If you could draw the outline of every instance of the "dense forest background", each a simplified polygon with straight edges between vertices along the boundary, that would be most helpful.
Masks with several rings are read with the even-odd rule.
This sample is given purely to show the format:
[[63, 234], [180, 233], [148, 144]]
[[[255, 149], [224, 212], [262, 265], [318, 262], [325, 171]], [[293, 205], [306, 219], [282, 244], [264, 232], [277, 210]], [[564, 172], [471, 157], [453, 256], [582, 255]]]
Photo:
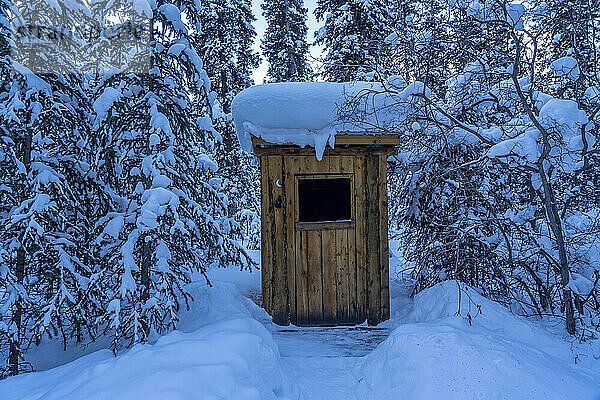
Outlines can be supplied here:
[[[136, 9], [150, 20], [151, 69], [137, 74], [133, 61], [117, 71], [84, 64], [64, 52], [70, 73], [34, 73], [24, 65], [51, 63], [36, 52], [16, 55], [12, 48], [16, 23], [31, 15], [42, 16], [50, 26], [58, 18], [106, 23], [103, 3], [75, 1], [36, 2], [0, 0], [0, 347], [2, 377], [35, 369], [23, 355], [44, 338], [84, 344], [109, 335], [115, 352], [176, 327], [178, 310], [192, 300], [184, 286], [213, 266], [255, 268], [245, 249], [257, 249], [261, 241], [256, 159], [239, 149], [229, 109], [234, 95], [252, 84], [250, 76], [260, 57], [250, 49], [255, 37], [250, 0], [152, 1]], [[410, 0], [319, 0], [316, 14], [322, 25], [315, 36], [324, 49], [322, 60], [309, 60], [305, 8], [300, 0], [266, 0], [263, 9], [268, 26], [260, 47], [269, 64], [267, 82], [323, 80], [336, 82], [375, 81], [378, 89], [395, 95], [399, 123], [373, 128], [402, 134], [400, 154], [390, 159], [389, 185], [390, 231], [402, 249], [417, 292], [443, 280], [456, 279], [469, 284], [519, 314], [563, 317], [567, 331], [581, 340], [595, 339], [599, 329], [600, 213], [598, 117], [600, 98], [598, 54], [600, 1]], [[340, 118], [366, 118], [355, 98], [339, 109]], [[100, 46], [92, 50], [117, 58], [124, 50]], [[115, 2], [115, 9], [131, 10], [128, 2]], [[37, 44], [52, 50], [52, 40]]]

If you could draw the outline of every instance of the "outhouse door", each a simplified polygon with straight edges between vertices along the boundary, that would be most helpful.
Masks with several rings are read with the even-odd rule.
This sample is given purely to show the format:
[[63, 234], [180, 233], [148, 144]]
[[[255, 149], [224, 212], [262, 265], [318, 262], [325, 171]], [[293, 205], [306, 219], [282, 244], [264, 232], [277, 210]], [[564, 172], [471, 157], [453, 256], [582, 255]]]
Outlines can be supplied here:
[[261, 155], [262, 229], [261, 235], [262, 293], [263, 305], [276, 323], [303, 326], [330, 325], [352, 325], [368, 320], [370, 324], [376, 324], [389, 317], [387, 246], [387, 215], [379, 211], [385, 209], [385, 156], [354, 154], [348, 155], [326, 154], [320, 162], [311, 154]]
[[325, 156], [322, 161], [317, 161], [314, 156], [286, 156], [289, 177], [288, 182], [288, 193], [292, 194], [294, 224], [293, 237], [295, 260], [295, 325], [326, 325], [355, 324], [357, 320], [356, 306], [357, 302], [356, 239], [356, 190], [354, 156]]

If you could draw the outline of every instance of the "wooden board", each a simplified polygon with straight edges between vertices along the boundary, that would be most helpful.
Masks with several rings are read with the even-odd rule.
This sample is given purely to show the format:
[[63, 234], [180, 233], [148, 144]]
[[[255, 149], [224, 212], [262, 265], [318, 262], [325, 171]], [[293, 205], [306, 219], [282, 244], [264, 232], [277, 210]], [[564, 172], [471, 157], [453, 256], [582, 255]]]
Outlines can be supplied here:
[[295, 230], [328, 230], [351, 229], [355, 229], [355, 221], [336, 221], [334, 222], [295, 222]]
[[355, 246], [355, 259], [357, 279], [356, 300], [356, 319], [358, 323], [362, 323], [367, 319], [368, 297], [367, 291], [368, 287], [367, 276], [367, 262], [366, 239], [366, 219], [367, 205], [365, 183], [366, 179], [365, 172], [365, 156], [359, 156], [354, 159], [355, 182], [356, 192], [356, 221]]
[[321, 253], [323, 297], [322, 301], [323, 305], [323, 324], [328, 325], [335, 325], [337, 322], [337, 296], [336, 257], [336, 234], [336, 230], [321, 231]]
[[380, 221], [378, 195], [379, 191], [379, 185], [378, 181], [379, 173], [379, 156], [368, 155], [366, 158], [366, 187], [367, 210], [366, 222], [367, 230], [366, 234], [367, 240], [367, 273], [368, 295], [368, 321], [369, 325], [377, 325], [380, 321], [381, 312], [381, 307], [380, 244], [379, 240], [380, 230]]
[[387, 187], [387, 159], [383, 156], [379, 156], [379, 179], [379, 204], [380, 220], [379, 218], [380, 228], [379, 240], [380, 246], [380, 268], [381, 290], [381, 308], [380, 321], [384, 321], [390, 318], [389, 274], [389, 253], [388, 230], [388, 210]]
[[286, 233], [284, 237], [286, 252], [287, 302], [288, 302], [289, 322], [295, 325], [297, 324], [296, 317], [297, 313], [296, 308], [296, 248], [295, 225], [295, 213], [294, 209], [295, 199], [295, 191], [294, 187], [295, 183], [294, 171], [296, 170], [295, 159], [289, 156], [284, 156], [284, 172], [285, 180], [283, 185], [285, 189], [285, 229]]
[[357, 306], [357, 279], [356, 254], [356, 230], [347, 230], [347, 246], [351, 250], [347, 252], [347, 267], [346, 267], [348, 279], [347, 296], [348, 310], [345, 314], [346, 318], [347, 318], [345, 322], [355, 324], [364, 322], [364, 320], [361, 321], [358, 317]]
[[350, 287], [349, 282], [351, 278], [351, 273], [349, 269], [349, 250], [354, 251], [348, 248], [348, 237], [354, 234], [354, 230], [347, 230], [334, 230], [336, 242], [335, 249], [336, 289], [336, 303], [337, 307], [336, 312], [336, 319], [339, 324], [355, 323], [350, 316], [349, 309], [349, 293]]
[[[338, 262], [338, 268], [341, 268], [342, 281], [343, 305], [339, 319], [340, 323], [347, 324], [358, 323], [356, 308], [357, 284], [356, 257], [356, 249], [355, 245], [356, 237], [356, 225], [345, 232], [339, 232], [343, 240], [344, 236], [347, 242], [343, 243], [344, 248], [340, 262]], [[354, 173], [354, 157], [346, 156], [341, 158], [340, 173]], [[354, 176], [352, 211], [352, 217], [356, 222], [357, 196], [357, 190], [356, 177]]]
[[308, 321], [310, 325], [323, 325], [323, 280], [321, 242], [321, 231], [304, 231], [301, 235], [306, 235], [307, 249], [307, 254], [308, 284], [308, 296], [309, 310]]
[[[336, 325], [338, 320], [337, 309], [337, 269], [336, 246], [336, 229], [321, 230], [321, 250], [322, 256], [321, 260], [323, 293], [323, 325]], [[328, 156], [323, 159], [323, 167], [327, 168], [328, 174], [340, 174], [341, 156]]]
[[269, 192], [270, 206], [273, 219], [271, 234], [271, 245], [273, 250], [272, 259], [272, 283], [273, 287], [271, 296], [272, 300], [271, 309], [271, 314], [275, 323], [284, 325], [288, 324], [288, 303], [286, 267], [287, 257], [285, 243], [284, 239], [286, 234], [284, 230], [285, 208], [285, 193], [282, 182], [284, 180], [283, 169], [283, 156], [269, 156], [268, 162], [269, 178]]
[[[398, 146], [400, 143], [400, 135], [384, 134], [364, 135], [351, 134], [347, 135], [335, 135], [335, 145], [391, 145]], [[258, 146], [271, 145], [269, 146], [294, 145], [291, 143], [277, 144], [265, 141], [262, 138], [252, 137], [253, 146]]]
[[296, 261], [295, 266], [296, 276], [295, 274], [296, 286], [296, 314], [295, 318], [297, 326], [304, 326], [309, 324], [309, 281], [308, 258], [308, 235], [303, 232], [298, 232], [296, 235], [296, 242], [295, 255]]
[[268, 157], [264, 156], [260, 158], [261, 191], [263, 198], [261, 202], [261, 269], [262, 303], [266, 311], [271, 314], [271, 295], [273, 286], [271, 281], [272, 273], [272, 253], [271, 238], [272, 216], [271, 211], [269, 208], [270, 201], [268, 187]]
[[[392, 155], [397, 153], [397, 147], [389, 145], [375, 146], [341, 146], [341, 145], [334, 148], [326, 147], [324, 151], [324, 156], [338, 155], [339, 156], [363, 156], [368, 154], [381, 155]], [[265, 145], [263, 146], [255, 146], [253, 150], [254, 154], [258, 156], [269, 155], [286, 155], [309, 156], [314, 158], [316, 153], [314, 148], [306, 147], [301, 147], [293, 145], [284, 145], [280, 146], [270, 145]]]

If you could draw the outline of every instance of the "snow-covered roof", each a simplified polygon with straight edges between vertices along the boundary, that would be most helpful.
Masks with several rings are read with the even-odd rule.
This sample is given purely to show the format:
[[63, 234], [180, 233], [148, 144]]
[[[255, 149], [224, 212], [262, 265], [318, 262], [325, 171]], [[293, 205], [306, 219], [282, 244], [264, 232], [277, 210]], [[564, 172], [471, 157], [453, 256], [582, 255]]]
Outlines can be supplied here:
[[[402, 118], [401, 114], [388, 112], [390, 105], [396, 103], [396, 99], [381, 84], [362, 82], [344, 83], [304, 82], [302, 83], [276, 83], [253, 86], [243, 91], [236, 96], [232, 104], [232, 112], [238, 137], [242, 148], [248, 152], [252, 151], [252, 136], [262, 139], [270, 143], [279, 144], [292, 143], [303, 147], [310, 146], [316, 149], [317, 157], [321, 158], [326, 145], [333, 147], [336, 134], [371, 134], [394, 133], [386, 130], [385, 126], [398, 126], [396, 119]], [[359, 113], [347, 113], [343, 110], [351, 102]]]

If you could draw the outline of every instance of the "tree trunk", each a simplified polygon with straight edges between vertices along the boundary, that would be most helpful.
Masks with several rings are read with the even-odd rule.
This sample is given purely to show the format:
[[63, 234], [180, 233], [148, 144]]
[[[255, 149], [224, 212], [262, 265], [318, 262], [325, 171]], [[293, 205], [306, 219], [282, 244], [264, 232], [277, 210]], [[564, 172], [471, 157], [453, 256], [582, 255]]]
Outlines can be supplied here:
[[[146, 303], [150, 296], [150, 263], [151, 259], [150, 254], [150, 244], [147, 240], [148, 236], [144, 235], [142, 238], [142, 259], [140, 273], [140, 279], [142, 287], [141, 290], [141, 299], [142, 307], [144, 307]], [[150, 332], [148, 316], [144, 315], [140, 318], [140, 322], [142, 326], [144, 341], [148, 338]]]
[[542, 187], [544, 192], [543, 199], [544, 207], [547, 219], [556, 241], [559, 255], [559, 266], [561, 277], [561, 283], [563, 290], [563, 306], [565, 311], [566, 321], [566, 328], [569, 334], [575, 334], [576, 327], [572, 297], [571, 291], [568, 287], [570, 276], [568, 260], [562, 225], [560, 215], [557, 209], [556, 201], [551, 183], [545, 169], [544, 164], [551, 150], [551, 146], [548, 131], [541, 124], [529, 105], [528, 101], [522, 90], [518, 77], [518, 74], [521, 69], [521, 52], [522, 46], [521, 41], [514, 32], [512, 34], [515, 45], [515, 60], [513, 66], [512, 79], [521, 102], [530, 119], [542, 136], [543, 144], [543, 150], [537, 162], [537, 169], [542, 181]]
[[[18, 375], [20, 368], [21, 350], [20, 343], [22, 319], [24, 310], [23, 304], [23, 300], [19, 294], [15, 303], [13, 314], [11, 318], [11, 322], [16, 328], [16, 332], [9, 341], [9, 353], [8, 362], [10, 375]], [[15, 270], [16, 284], [22, 286], [24, 282], [26, 257], [26, 253], [22, 242], [20, 247], [16, 250]], [[27, 133], [22, 143], [21, 151], [22, 157], [22, 162], [28, 169], [31, 162], [31, 150], [32, 138], [31, 134]], [[24, 199], [27, 194], [23, 186], [19, 198]]]
[[[12, 324], [14, 324], [16, 328], [16, 333], [11, 336], [9, 343], [9, 355], [8, 359], [9, 367], [9, 375], [17, 375], [19, 372], [19, 364], [21, 356], [20, 338], [23, 309], [21, 296], [19, 296], [14, 306], [14, 311], [11, 320]], [[15, 274], [18, 285], [23, 285], [25, 266], [25, 250], [22, 248], [18, 248], [16, 256]]]
[[542, 181], [542, 185], [544, 192], [544, 205], [550, 227], [555, 237], [559, 255], [559, 266], [561, 277], [561, 284], [563, 288], [563, 304], [566, 320], [566, 328], [569, 334], [574, 334], [576, 331], [576, 326], [572, 294], [571, 290], [568, 287], [570, 275], [566, 248], [564, 240], [563, 230], [559, 214], [557, 209], [553, 190], [547, 176], [542, 162], [540, 162], [538, 168]]

